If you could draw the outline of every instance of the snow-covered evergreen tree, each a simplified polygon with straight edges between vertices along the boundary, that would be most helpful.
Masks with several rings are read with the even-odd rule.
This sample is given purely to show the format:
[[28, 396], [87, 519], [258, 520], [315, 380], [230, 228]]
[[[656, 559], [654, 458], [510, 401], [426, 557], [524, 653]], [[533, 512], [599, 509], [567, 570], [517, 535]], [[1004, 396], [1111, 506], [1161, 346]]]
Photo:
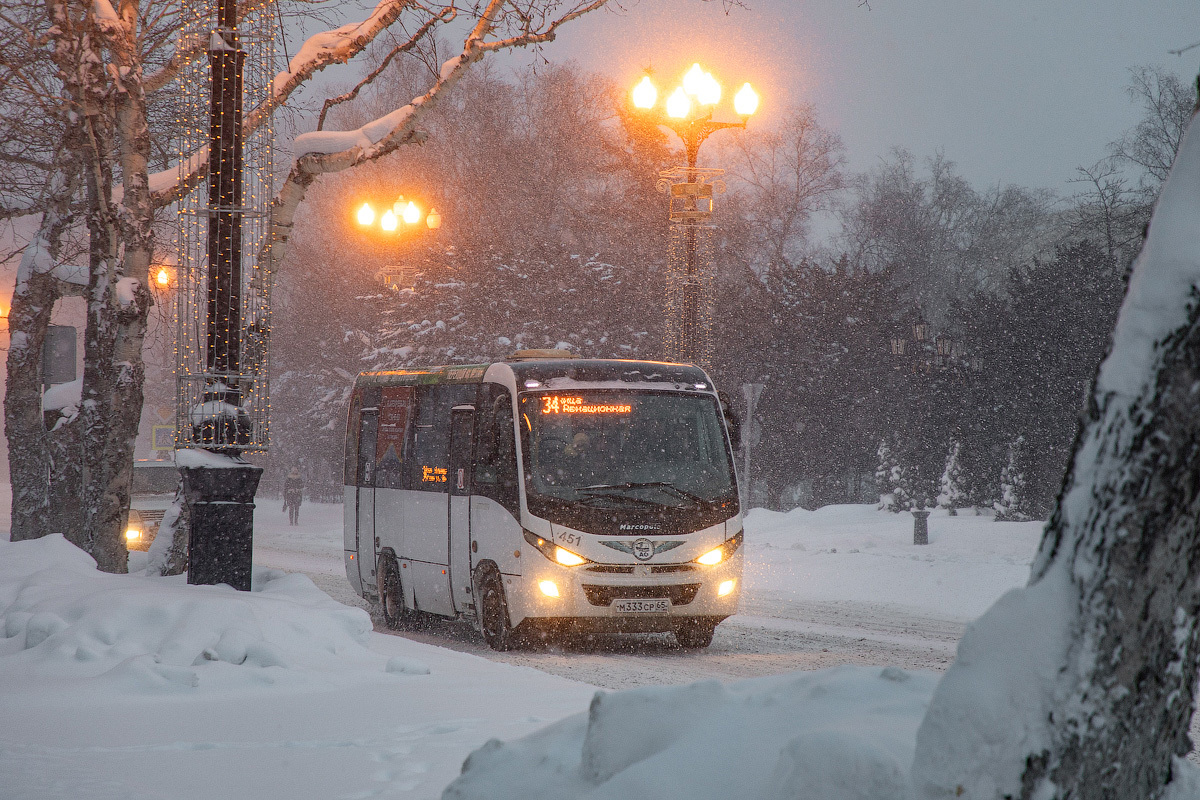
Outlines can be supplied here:
[[877, 450], [878, 464], [875, 474], [876, 481], [880, 496], [879, 508], [895, 513], [907, 510], [910, 506], [912, 492], [906, 469], [898, 463], [888, 442], [887, 439], [881, 440]]
[[957, 515], [957, 508], [965, 506], [966, 495], [962, 485], [962, 479], [961, 468], [959, 464], [960, 442], [952, 440], [946, 457], [944, 470], [939, 483], [939, 494], [937, 500], [937, 507], [947, 509], [950, 516]]
[[1026, 521], [1030, 519], [1023, 459], [1025, 444], [1024, 437], [1020, 436], [1010, 444], [1007, 461], [1001, 472], [1001, 495], [994, 507], [996, 511], [995, 521]]
[[877, 466], [875, 472], [876, 486], [880, 496], [878, 508], [881, 510], [890, 507], [891, 497], [893, 491], [892, 472], [893, 459], [886, 439], [880, 441], [877, 450]]

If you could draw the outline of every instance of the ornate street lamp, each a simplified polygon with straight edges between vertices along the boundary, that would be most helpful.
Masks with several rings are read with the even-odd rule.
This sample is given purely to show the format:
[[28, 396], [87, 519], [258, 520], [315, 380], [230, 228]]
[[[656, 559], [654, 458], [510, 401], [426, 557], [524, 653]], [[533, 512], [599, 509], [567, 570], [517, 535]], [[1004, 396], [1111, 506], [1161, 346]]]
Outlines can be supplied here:
[[[399, 195], [395, 201], [379, 216], [378, 227], [384, 234], [393, 235], [419, 229], [418, 225], [423, 219], [425, 229], [433, 231], [440, 228], [443, 218], [436, 208], [431, 208], [426, 213], [415, 200], [405, 200], [404, 195]], [[405, 288], [412, 288], [416, 272], [414, 268], [400, 265], [386, 265], [375, 274], [386, 286], [396, 291]], [[361, 228], [375, 230], [376, 212], [369, 202], [364, 202], [355, 213], [355, 219]]]
[[711, 359], [712, 275], [710, 270], [712, 226], [707, 224], [712, 213], [714, 195], [724, 191], [724, 183], [716, 179], [725, 172], [720, 169], [701, 169], [697, 167], [698, 151], [705, 140], [715, 131], [730, 128], [744, 128], [758, 106], [758, 96], [747, 82], [734, 98], [734, 109], [739, 121], [718, 121], [713, 117], [722, 95], [722, 88], [713, 76], [696, 63], [684, 75], [681, 82], [659, 107], [657, 89], [647, 74], [631, 91], [634, 107], [652, 116], [653, 121], [674, 131], [684, 144], [687, 165], [662, 172], [659, 188], [670, 195], [669, 218], [672, 223], [664, 343], [664, 358], [709, 367]]

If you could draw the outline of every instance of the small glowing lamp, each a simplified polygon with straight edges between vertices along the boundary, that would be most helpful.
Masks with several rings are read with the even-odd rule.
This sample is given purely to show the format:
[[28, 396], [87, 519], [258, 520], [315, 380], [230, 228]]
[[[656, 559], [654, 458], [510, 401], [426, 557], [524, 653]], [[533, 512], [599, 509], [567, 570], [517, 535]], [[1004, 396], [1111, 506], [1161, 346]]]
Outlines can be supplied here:
[[556, 598], [560, 596], [557, 585], [552, 581], [544, 580], [539, 582], [538, 587], [545, 596]]
[[165, 267], [161, 267], [156, 274], [156, 282], [160, 287], [165, 288], [170, 284], [170, 271]]
[[735, 111], [741, 116], [749, 116], [755, 113], [757, 109], [759, 101], [758, 95], [752, 88], [749, 83], [745, 83], [743, 87], [738, 91], [734, 98]]
[[373, 223], [375, 216], [375, 212], [368, 203], [364, 203], [357, 213], [357, 220], [360, 225], [367, 226], [371, 225]]
[[388, 232], [392, 232], [396, 230], [398, 226], [398, 222], [396, 214], [390, 209], [382, 215], [380, 224], [383, 230]]
[[705, 73], [703, 83], [700, 90], [697, 95], [698, 102], [702, 105], [716, 105], [720, 100], [722, 91], [720, 85], [710, 73]]
[[398, 217], [402, 215], [405, 204], [403, 194], [398, 195], [397, 199], [392, 206], [393, 213]]
[[140, 530], [133, 528], [128, 528], [125, 534], [127, 541], [135, 541], [141, 539], [141, 534]]
[[666, 104], [667, 113], [671, 118], [680, 119], [684, 119], [689, 115], [691, 108], [691, 102], [683, 88], [677, 88], [673, 94], [667, 99]]
[[657, 99], [657, 91], [647, 74], [634, 88], [632, 94], [633, 104], [640, 109], [652, 109]]
[[729, 594], [734, 590], [735, 584], [735, 580], [728, 580], [721, 583], [718, 588], [718, 596], [725, 596]]
[[442, 217], [436, 208], [432, 208], [426, 218], [426, 223], [429, 229], [434, 230], [440, 228], [442, 221]]
[[682, 79], [683, 90], [689, 95], [694, 96], [699, 96], [703, 90], [705, 83], [705, 73], [698, 63], [694, 63]]
[[420, 210], [414, 202], [410, 201], [405, 207], [403, 211], [403, 219], [405, 223], [413, 224], [419, 221], [421, 216]]

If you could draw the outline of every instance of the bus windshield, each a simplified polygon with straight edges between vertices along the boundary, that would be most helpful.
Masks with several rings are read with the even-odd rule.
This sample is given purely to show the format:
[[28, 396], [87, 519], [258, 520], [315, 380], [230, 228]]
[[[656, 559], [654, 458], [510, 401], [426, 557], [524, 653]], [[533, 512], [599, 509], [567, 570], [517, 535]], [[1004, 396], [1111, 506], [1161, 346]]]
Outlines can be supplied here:
[[523, 394], [520, 399], [520, 422], [527, 495], [543, 500], [581, 503], [597, 508], [693, 508], [736, 498], [736, 485], [718, 402], [712, 395], [620, 390], [574, 390]]

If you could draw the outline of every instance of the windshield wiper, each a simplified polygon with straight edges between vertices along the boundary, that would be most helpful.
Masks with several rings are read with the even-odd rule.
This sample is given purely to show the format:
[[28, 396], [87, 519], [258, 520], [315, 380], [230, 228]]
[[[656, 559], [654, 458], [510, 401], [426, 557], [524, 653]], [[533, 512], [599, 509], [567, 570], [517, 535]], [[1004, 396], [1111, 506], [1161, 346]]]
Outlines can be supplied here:
[[676, 494], [679, 498], [691, 501], [699, 506], [710, 502], [695, 494], [679, 488], [670, 483], [659, 481], [652, 482], [628, 482], [620, 484], [600, 484], [578, 488], [578, 492], [652, 488], [667, 490]]
[[620, 501], [628, 504], [632, 503], [641, 506], [649, 506], [660, 507], [663, 505], [655, 501], [623, 494], [615, 494], [604, 492], [590, 492], [585, 489], [593, 489], [597, 487], [587, 487], [575, 491], [584, 497], [577, 502], [586, 503], [590, 501]]

